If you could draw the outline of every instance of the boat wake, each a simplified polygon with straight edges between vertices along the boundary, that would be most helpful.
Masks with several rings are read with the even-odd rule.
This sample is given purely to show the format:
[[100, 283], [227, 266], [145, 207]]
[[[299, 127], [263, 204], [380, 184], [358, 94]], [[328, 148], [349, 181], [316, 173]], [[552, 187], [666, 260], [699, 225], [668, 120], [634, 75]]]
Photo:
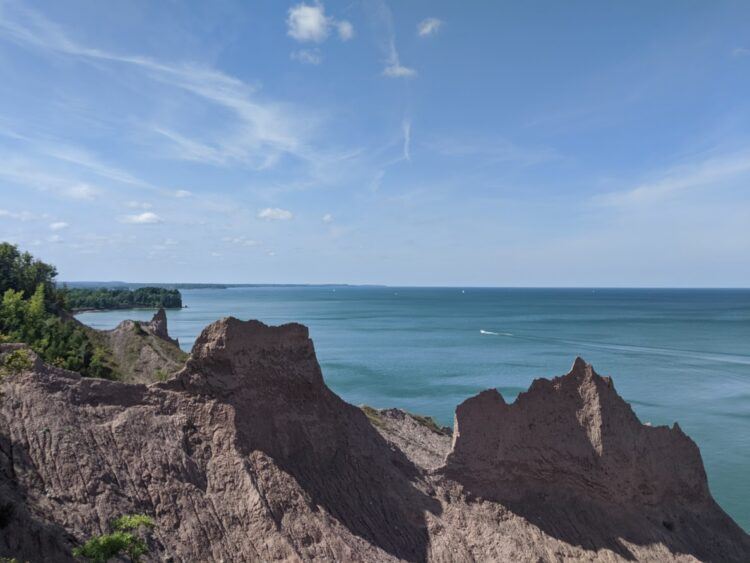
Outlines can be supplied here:
[[750, 356], [731, 354], [691, 351], [678, 349], [642, 346], [622, 344], [614, 344], [582, 341], [550, 337], [542, 337], [484, 330], [480, 330], [481, 334], [486, 335], [510, 337], [530, 341], [551, 342], [586, 348], [604, 350], [613, 352], [658, 355], [686, 358], [710, 362], [718, 362], [743, 365], [750, 365]]

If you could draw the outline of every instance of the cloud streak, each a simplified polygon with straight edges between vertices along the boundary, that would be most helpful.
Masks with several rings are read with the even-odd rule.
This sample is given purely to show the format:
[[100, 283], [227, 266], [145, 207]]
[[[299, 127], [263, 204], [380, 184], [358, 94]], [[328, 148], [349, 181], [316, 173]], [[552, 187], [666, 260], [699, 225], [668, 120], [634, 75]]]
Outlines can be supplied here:
[[609, 206], [625, 206], [647, 204], [666, 199], [688, 191], [706, 188], [718, 188], [725, 184], [745, 177], [750, 175], [750, 150], [714, 157], [709, 157], [694, 163], [673, 167], [658, 176], [653, 180], [645, 182], [633, 188], [610, 193], [594, 198], [597, 203]]
[[402, 128], [404, 141], [403, 146], [403, 156], [405, 160], [410, 161], [411, 159], [411, 120], [405, 119], [402, 123]]
[[172, 156], [216, 164], [225, 164], [229, 162], [241, 162], [251, 167], [264, 168], [275, 164], [283, 154], [306, 160], [316, 157], [303, 140], [309, 129], [308, 123], [316, 121], [307, 116], [297, 118], [293, 109], [284, 105], [257, 99], [256, 91], [238, 79], [212, 68], [191, 63], [171, 64], [160, 62], [144, 56], [124, 55], [85, 46], [68, 37], [58, 26], [31, 10], [20, 10], [13, 14], [5, 13], [0, 23], [0, 34], [17, 43], [51, 53], [75, 58], [85, 62], [125, 65], [138, 70], [152, 80], [189, 93], [232, 113], [236, 117], [234, 130], [229, 134], [225, 131], [206, 142], [189, 139], [184, 135], [160, 126], [154, 126], [153, 131], [171, 140], [177, 149]]
[[366, 10], [376, 30], [378, 37], [378, 45], [384, 56], [384, 68], [381, 75], [390, 78], [408, 78], [416, 76], [416, 70], [402, 64], [399, 53], [396, 46], [395, 33], [393, 22], [393, 16], [391, 10], [385, 2], [381, 0], [371, 0], [365, 3]]

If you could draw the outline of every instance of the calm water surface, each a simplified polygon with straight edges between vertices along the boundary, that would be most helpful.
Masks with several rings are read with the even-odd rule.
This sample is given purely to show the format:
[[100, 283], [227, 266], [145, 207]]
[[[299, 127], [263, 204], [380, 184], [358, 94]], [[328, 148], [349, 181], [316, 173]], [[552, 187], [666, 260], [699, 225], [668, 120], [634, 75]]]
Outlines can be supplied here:
[[[242, 319], [259, 319], [272, 325], [296, 320], [309, 326], [327, 384], [349, 402], [380, 407], [398, 407], [432, 416], [450, 426], [456, 404], [487, 387], [497, 387], [509, 402], [535, 378], [566, 374], [576, 354], [591, 362], [599, 373], [613, 376], [618, 392], [629, 401], [642, 421], [656, 425], [678, 423], [701, 447], [713, 495], [743, 528], [750, 529], [750, 290], [493, 289], [321, 287], [181, 290], [186, 309], [168, 311], [169, 331], [187, 351], [205, 325], [221, 317], [232, 315]], [[154, 312], [138, 310], [80, 314], [79, 319], [96, 328], [109, 329], [125, 318], [148, 320]]]

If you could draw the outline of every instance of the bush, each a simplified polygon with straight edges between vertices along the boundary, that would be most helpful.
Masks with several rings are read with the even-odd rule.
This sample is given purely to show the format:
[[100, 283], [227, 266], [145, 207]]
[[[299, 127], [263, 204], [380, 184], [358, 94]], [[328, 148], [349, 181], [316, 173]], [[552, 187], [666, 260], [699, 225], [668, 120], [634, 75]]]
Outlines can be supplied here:
[[98, 563], [105, 563], [116, 556], [127, 555], [133, 563], [139, 561], [141, 556], [148, 552], [146, 542], [134, 532], [142, 532], [155, 526], [152, 518], [142, 514], [120, 516], [112, 523], [113, 533], [91, 538], [83, 546], [73, 549], [73, 555], [78, 558], [83, 558]]
[[5, 354], [2, 358], [2, 362], [0, 365], [0, 372], [8, 374], [15, 374], [31, 368], [33, 363], [28, 350], [22, 349], [18, 349]]
[[137, 530], [142, 527], [147, 528], [153, 528], [155, 525], [152, 518], [143, 514], [134, 514], [132, 515], [125, 515], [120, 517], [113, 522], [113, 528], [120, 531]]

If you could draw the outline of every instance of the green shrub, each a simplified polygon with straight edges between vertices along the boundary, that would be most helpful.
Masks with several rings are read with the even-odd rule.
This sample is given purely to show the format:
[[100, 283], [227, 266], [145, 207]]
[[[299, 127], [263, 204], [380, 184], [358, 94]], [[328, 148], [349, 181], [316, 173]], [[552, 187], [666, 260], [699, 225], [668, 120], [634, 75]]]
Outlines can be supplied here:
[[83, 545], [73, 550], [73, 555], [78, 558], [82, 558], [97, 563], [104, 563], [115, 557], [126, 555], [134, 562], [138, 562], [142, 556], [148, 552], [146, 542], [140, 537], [134, 534], [154, 527], [153, 519], [143, 514], [123, 515], [112, 522], [112, 526], [114, 530], [112, 533], [91, 538]]
[[134, 514], [132, 515], [124, 515], [120, 517], [113, 522], [113, 528], [120, 531], [137, 530], [142, 527], [147, 528], [153, 528], [155, 525], [152, 518], [143, 514]]
[[8, 374], [15, 374], [31, 368], [33, 364], [28, 350], [24, 349], [18, 349], [5, 354], [2, 359], [2, 363], [0, 367], [0, 372]]

